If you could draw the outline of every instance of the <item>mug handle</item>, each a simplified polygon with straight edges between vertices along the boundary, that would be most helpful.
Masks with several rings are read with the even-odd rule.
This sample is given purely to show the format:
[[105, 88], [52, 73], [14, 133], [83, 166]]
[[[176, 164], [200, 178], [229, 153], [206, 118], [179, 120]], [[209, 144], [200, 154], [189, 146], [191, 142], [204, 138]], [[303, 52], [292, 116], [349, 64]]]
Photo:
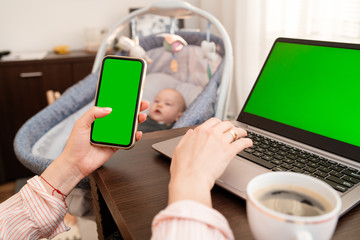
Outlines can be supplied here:
[[296, 234], [295, 239], [298, 240], [313, 240], [313, 238], [310, 232], [305, 230], [300, 230], [302, 231], [298, 231]]

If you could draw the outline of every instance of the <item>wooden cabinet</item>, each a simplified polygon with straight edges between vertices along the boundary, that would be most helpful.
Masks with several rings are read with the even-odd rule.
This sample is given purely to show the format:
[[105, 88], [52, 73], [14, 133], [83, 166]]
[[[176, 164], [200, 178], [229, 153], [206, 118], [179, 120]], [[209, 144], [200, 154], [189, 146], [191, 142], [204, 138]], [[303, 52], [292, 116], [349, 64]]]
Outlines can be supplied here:
[[82, 51], [75, 51], [70, 54], [62, 55], [48, 54], [43, 60], [23, 61], [0, 61], [0, 110], [1, 114], [0, 121], [2, 132], [0, 136], [0, 183], [15, 180], [15, 179], [34, 175], [34, 174], [24, 167], [17, 159], [14, 153], [13, 146], [13, 141], [16, 133], [21, 126], [30, 118], [47, 106], [46, 91], [51, 90], [62, 92], [72, 85], [86, 76], [91, 72], [92, 66], [95, 58], [95, 54], [89, 54]]

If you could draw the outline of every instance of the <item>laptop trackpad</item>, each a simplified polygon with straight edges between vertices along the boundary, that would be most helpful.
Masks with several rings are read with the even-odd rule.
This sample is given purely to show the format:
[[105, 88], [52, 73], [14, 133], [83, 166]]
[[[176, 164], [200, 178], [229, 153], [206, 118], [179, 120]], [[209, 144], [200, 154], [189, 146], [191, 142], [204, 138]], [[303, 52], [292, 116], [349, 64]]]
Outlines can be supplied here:
[[264, 169], [264, 168], [238, 157], [231, 161], [229, 165], [224, 172], [221, 177], [217, 180], [217, 184], [222, 187], [236, 194], [245, 199], [246, 197], [246, 187], [249, 181], [256, 176], [263, 173], [269, 172], [269, 170]]

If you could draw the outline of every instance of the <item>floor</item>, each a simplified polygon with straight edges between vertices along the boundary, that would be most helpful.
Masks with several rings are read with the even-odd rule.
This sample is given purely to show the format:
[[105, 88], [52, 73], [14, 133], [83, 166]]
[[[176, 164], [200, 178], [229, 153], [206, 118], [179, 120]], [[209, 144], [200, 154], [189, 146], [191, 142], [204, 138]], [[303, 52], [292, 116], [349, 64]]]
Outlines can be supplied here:
[[[64, 221], [67, 226], [71, 227], [71, 230], [58, 235], [52, 240], [79, 240], [83, 239], [90, 240], [95, 240], [99, 238], [97, 238], [96, 225], [95, 221], [74, 216], [67, 214]], [[26, 183], [26, 179], [20, 179], [20, 180], [3, 184], [0, 185], [0, 203], [1, 203], [9, 198], [19, 189]]]

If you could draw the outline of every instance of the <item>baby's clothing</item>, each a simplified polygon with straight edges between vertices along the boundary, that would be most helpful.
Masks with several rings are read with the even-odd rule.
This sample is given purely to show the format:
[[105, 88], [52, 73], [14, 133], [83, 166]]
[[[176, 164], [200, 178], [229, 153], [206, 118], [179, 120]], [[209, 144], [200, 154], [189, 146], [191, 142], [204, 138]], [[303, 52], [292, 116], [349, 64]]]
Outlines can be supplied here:
[[162, 130], [171, 129], [174, 124], [175, 123], [170, 124], [170, 125], [159, 123], [149, 117], [148, 117], [146, 121], [140, 124], [138, 124], [138, 131], [147, 132], [157, 131]]

